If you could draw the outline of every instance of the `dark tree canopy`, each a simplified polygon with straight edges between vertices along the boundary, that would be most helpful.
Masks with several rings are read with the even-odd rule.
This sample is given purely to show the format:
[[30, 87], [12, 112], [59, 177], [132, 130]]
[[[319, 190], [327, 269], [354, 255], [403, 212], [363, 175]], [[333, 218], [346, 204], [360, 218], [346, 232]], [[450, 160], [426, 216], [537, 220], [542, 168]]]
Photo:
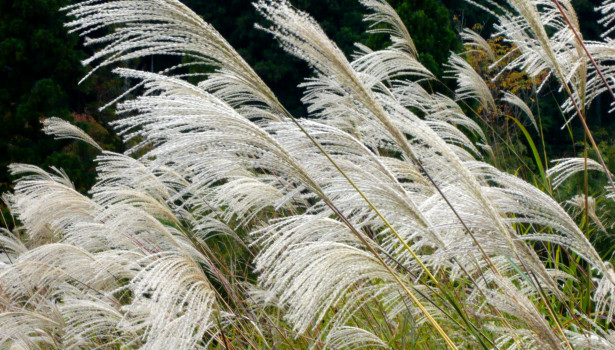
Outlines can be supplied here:
[[81, 86], [76, 85], [87, 71], [80, 61], [87, 56], [79, 46], [78, 36], [68, 34], [63, 24], [67, 18], [57, 10], [67, 4], [66, 0], [0, 0], [0, 79], [3, 83], [0, 87], [0, 116], [2, 120], [0, 131], [0, 191], [4, 192], [10, 187], [6, 168], [8, 164], [17, 162], [60, 167], [67, 171], [80, 189], [86, 189], [94, 180], [92, 159], [93, 153], [86, 147], [68, 142], [57, 142], [41, 133], [41, 121], [52, 115], [78, 123], [88, 131], [99, 135], [99, 140], [105, 142], [115, 142], [99, 124], [102, 113], [89, 114], [88, 110], [96, 111], [96, 99], [104, 94], [110, 96], [114, 93], [114, 84], [107, 79], [103, 82], [94, 77]]

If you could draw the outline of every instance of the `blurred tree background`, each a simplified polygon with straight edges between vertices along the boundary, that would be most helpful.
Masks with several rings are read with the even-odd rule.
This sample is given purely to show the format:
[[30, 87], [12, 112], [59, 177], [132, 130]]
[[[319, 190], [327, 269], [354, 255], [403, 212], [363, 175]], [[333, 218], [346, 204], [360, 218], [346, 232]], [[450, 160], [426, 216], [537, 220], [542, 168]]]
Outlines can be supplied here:
[[108, 123], [113, 117], [111, 112], [98, 113], [98, 100], [105, 101], [119, 93], [121, 85], [107, 73], [100, 73], [80, 86], [76, 85], [86, 72], [80, 61], [88, 56], [79, 45], [79, 39], [74, 35], [69, 35], [63, 25], [66, 18], [57, 10], [68, 3], [64, 0], [0, 0], [0, 107], [0, 116], [2, 123], [0, 130], [0, 191], [5, 193], [10, 187], [10, 180], [7, 171], [7, 165], [17, 162], [56, 167], [66, 170], [79, 190], [86, 190], [94, 181], [93, 163], [94, 151], [87, 146], [67, 141], [61, 142], [55, 141], [41, 133], [41, 121], [50, 116], [56, 116], [78, 124], [108, 148], [117, 150], [122, 143], [108, 131]]
[[[127, 85], [108, 71], [101, 70], [80, 85], [76, 85], [89, 69], [79, 62], [91, 54], [75, 35], [68, 34], [62, 24], [68, 19], [58, 10], [75, 0], [0, 0], [0, 116], [2, 120], [0, 131], [0, 193], [11, 188], [6, 166], [11, 163], [20, 162], [62, 168], [67, 172], [80, 191], [86, 191], [94, 181], [94, 163], [95, 151], [88, 146], [67, 141], [55, 141], [41, 133], [41, 121], [50, 116], [62, 117], [82, 127], [108, 150], [123, 151], [121, 142], [108, 124], [115, 118], [111, 109], [99, 112], [98, 108], [126, 89]], [[254, 28], [254, 24], [263, 22], [249, 0], [184, 0], [185, 4], [217, 28], [272, 88], [286, 107], [296, 115], [306, 115], [300, 100], [302, 93], [298, 86], [311, 72], [303, 62], [285, 53], [269, 35]], [[419, 60], [447, 84], [452, 84], [443, 77], [444, 65], [450, 52], [463, 49], [458, 34], [460, 30], [480, 24], [480, 33], [488, 38], [493, 30], [493, 19], [467, 3], [457, 0], [389, 0], [407, 25], [420, 54]], [[290, 0], [296, 7], [313, 15], [327, 33], [348, 56], [353, 52], [356, 41], [377, 49], [385, 46], [387, 38], [383, 35], [370, 36], [365, 33], [367, 26], [362, 20], [365, 10], [357, 0]], [[545, 148], [550, 158], [575, 153], [568, 131], [560, 129], [563, 119], [556, 102], [557, 92], [547, 86], [540, 103], [545, 139]], [[608, 108], [608, 103], [597, 99], [590, 113], [590, 124], [599, 140], [606, 147], [605, 154], [615, 154], [615, 142], [610, 131], [613, 125], [610, 118], [600, 118]], [[600, 0], [572, 0], [580, 16], [586, 39], [595, 39], [601, 32], [593, 9]], [[146, 65], [154, 70], [163, 69], [170, 59], [157, 57], [148, 62], [130, 62], [131, 66]], [[444, 84], [436, 84], [432, 88], [448, 94]], [[580, 128], [573, 126], [573, 137], [580, 135]], [[609, 164], [615, 169], [615, 155]]]

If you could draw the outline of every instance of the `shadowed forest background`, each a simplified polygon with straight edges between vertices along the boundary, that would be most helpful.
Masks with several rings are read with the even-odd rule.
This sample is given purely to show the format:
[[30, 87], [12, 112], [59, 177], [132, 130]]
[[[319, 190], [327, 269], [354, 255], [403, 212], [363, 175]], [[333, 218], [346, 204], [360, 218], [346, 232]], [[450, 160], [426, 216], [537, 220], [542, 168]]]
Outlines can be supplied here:
[[[94, 182], [94, 151], [87, 146], [69, 141], [55, 141], [41, 132], [41, 121], [52, 115], [76, 123], [107, 149], [121, 152], [123, 146], [119, 138], [114, 135], [109, 123], [114, 120], [113, 107], [99, 112], [100, 105], [119, 95], [128, 85], [106, 70], [100, 70], [77, 86], [77, 82], [89, 71], [79, 63], [90, 54], [82, 46], [77, 35], [68, 35], [63, 25], [67, 18], [57, 10], [73, 2], [64, 0], [0, 0], [0, 115], [3, 123], [0, 132], [0, 192], [6, 192], [11, 186], [6, 166], [14, 162], [52, 166], [64, 169], [80, 191], [86, 191]], [[248, 0], [187, 0], [186, 4], [221, 32], [273, 90], [285, 106], [296, 115], [306, 115], [300, 102], [302, 91], [296, 86], [310, 73], [306, 64], [287, 54], [265, 33], [254, 28], [254, 23], [263, 22]], [[452, 84], [451, 79], [443, 79], [443, 66], [451, 51], [458, 53], [462, 48], [458, 33], [465, 27], [476, 28], [481, 35], [488, 38], [492, 24], [489, 15], [461, 1], [453, 0], [391, 0], [392, 4], [405, 22], [417, 46], [420, 61], [446, 84]], [[355, 42], [365, 43], [374, 50], [385, 46], [386, 34], [369, 38], [365, 33], [366, 25], [362, 20], [365, 10], [356, 0], [294, 0], [295, 6], [312, 14], [327, 33], [347, 55], [352, 54]], [[570, 131], [561, 130], [562, 118], [554, 98], [555, 90], [543, 95], [553, 99], [540, 102], [547, 158], [575, 155], [574, 137], [581, 134], [581, 127], [572, 127]], [[606, 113], [589, 112], [589, 123], [603, 150], [610, 166], [615, 165], [615, 144], [612, 131], [613, 121], [599, 118]], [[599, 4], [597, 0], [579, 0], [573, 2], [582, 22], [583, 36], [589, 40], [595, 39], [600, 31], [593, 8]], [[157, 57], [130, 67], [158, 71], [176, 62], [166, 57]], [[521, 138], [516, 138], [521, 157], [529, 157], [529, 151]], [[606, 110], [609, 105], [598, 100], [592, 108]], [[450, 94], [444, 85], [429, 88]]]

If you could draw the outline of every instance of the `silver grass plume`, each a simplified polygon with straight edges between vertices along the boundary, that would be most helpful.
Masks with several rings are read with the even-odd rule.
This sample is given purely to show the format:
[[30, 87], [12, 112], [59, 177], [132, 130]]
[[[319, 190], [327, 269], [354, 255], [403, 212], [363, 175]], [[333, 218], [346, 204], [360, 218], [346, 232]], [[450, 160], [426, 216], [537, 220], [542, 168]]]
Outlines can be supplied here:
[[[150, 215], [163, 217], [168, 214], [145, 195], [135, 195], [125, 188], [119, 191], [115, 190], [108, 184], [104, 205], [78, 194], [64, 178], [48, 174], [36, 167], [13, 167], [14, 172], [32, 173], [18, 182], [11, 203], [16, 214], [26, 225], [27, 232], [34, 234], [40, 231], [38, 224], [48, 228], [55, 235], [39, 236], [37, 240], [30, 240], [29, 250], [23, 251], [0, 271], [0, 283], [14, 300], [23, 300], [24, 305], [39, 305], [39, 309], [28, 311], [29, 307], [18, 313], [5, 311], [1, 316], [7, 318], [7, 326], [14, 322], [21, 328], [45, 314], [44, 303], [54, 306], [53, 312], [61, 321], [45, 333], [50, 337], [61, 337], [68, 348], [87, 346], [84, 335], [102, 335], [111, 330], [119, 336], [96, 339], [107, 344], [140, 345], [145, 348], [158, 348], [173, 341], [180, 348], [190, 347], [201, 341], [212, 311], [213, 293], [207, 278], [195, 260], [202, 260], [196, 251], [183, 241], [182, 234], [157, 222]], [[25, 339], [12, 337], [2, 340], [3, 344], [28, 341], [38, 344], [45, 339], [32, 333]], [[134, 299], [127, 304], [118, 300], [115, 295], [124, 291], [131, 293]], [[58, 298], [82, 307], [77, 309], [67, 306], [57, 306], [54, 301]], [[44, 287], [47, 292], [36, 296], [27, 291], [35, 286]], [[131, 282], [122, 288], [118, 281], [123, 278]], [[167, 254], [153, 254], [160, 249], [168, 250]], [[64, 210], [48, 211], [49, 207], [58, 207]], [[130, 204], [121, 198], [131, 196]], [[119, 196], [120, 200], [109, 200], [114, 196]], [[47, 215], [40, 215], [44, 207]]]
[[89, 135], [79, 128], [73, 125], [68, 122], [56, 117], [52, 117], [44, 120], [43, 123], [43, 130], [46, 134], [54, 136], [57, 139], [73, 139], [82, 141], [102, 151], [101, 145], [100, 147], [96, 141], [94, 141]]
[[[363, 20], [371, 22], [369, 33], [380, 33], [389, 34], [394, 47], [399, 49], [409, 54], [415, 58], [419, 56], [410, 34], [399, 16], [393, 7], [386, 0], [359, 0], [363, 5], [373, 12], [366, 16]], [[387, 24], [389, 25], [381, 28], [377, 26], [381, 24]]]
[[599, 7], [596, 8], [596, 11], [600, 12], [603, 17], [598, 21], [607, 28], [606, 31], [601, 34], [601, 36], [605, 37], [609, 35], [615, 29], [612, 25], [613, 21], [615, 21], [615, 2], [611, 0], [604, 0]]
[[[599, 93], [606, 90], [593, 68], [589, 63], [589, 59], [574, 34], [580, 35], [580, 28], [576, 13], [570, 2], [566, 0], [558, 0], [557, 5], [551, 0], [506, 0], [507, 7], [497, 6], [500, 14], [495, 15], [500, 23], [495, 25], [497, 32], [493, 35], [501, 35], [514, 45], [519, 53], [518, 57], [512, 60], [504, 69], [510, 70], [517, 69], [523, 70], [532, 77], [536, 77], [542, 73], [547, 73], [545, 80], [553, 75], [560, 81], [563, 89], [571, 92], [574, 102], [569, 99], [563, 104], [563, 109], [567, 112], [573, 112], [575, 103], [581, 110], [590, 103]], [[596, 52], [600, 45], [596, 45], [591, 51]], [[589, 42], [584, 42], [588, 48], [593, 45]], [[491, 7], [496, 7], [493, 3], [489, 2]]]
[[469, 28], [465, 28], [460, 32], [460, 36], [463, 41], [464, 45], [468, 46], [473, 47], [477, 50], [486, 54], [492, 61], [496, 61], [496, 56], [490, 44], [480, 35]]
[[292, 8], [287, 1], [280, 1], [272, 2], [263, 0], [256, 3], [256, 7], [263, 16], [273, 23], [273, 28], [264, 30], [269, 32], [280, 41], [282, 48], [307, 62], [319, 75], [326, 79], [331, 79], [326, 85], [335, 84], [337, 88], [347, 89], [356, 100], [383, 124], [384, 128], [392, 137], [408, 158], [415, 158], [406, 138], [395, 125], [383, 107], [376, 99], [372, 91], [368, 88], [340, 50], [326, 35], [320, 26], [308, 15]]
[[586, 212], [588, 217], [596, 224], [598, 228], [604, 232], [608, 232], [602, 221], [599, 217], [596, 211], [597, 209], [596, 198], [590, 196], [574, 195], [571, 199], [566, 201], [566, 204], [568, 204], [579, 209], [578, 213]]
[[491, 111], [495, 111], [496, 107], [495, 101], [489, 88], [483, 79], [468, 62], [458, 55], [452, 54], [449, 60], [449, 70], [446, 72], [456, 79], [458, 87], [457, 86], [456, 94], [458, 99], [463, 99], [472, 98], [477, 99], [485, 110]]
[[600, 163], [590, 158], [564, 158], [551, 161], [558, 164], [547, 170], [547, 174], [552, 180], [553, 188], [557, 188], [563, 184], [566, 180], [575, 174], [584, 171], [585, 169], [589, 170], [602, 172], [604, 171]]
[[519, 97], [507, 91], [504, 94], [502, 101], [509, 103], [509, 104], [518, 108], [525, 113], [525, 115], [529, 118], [532, 125], [537, 132], [539, 132], [539, 128], [533, 113], [530, 107]]
[[[344, 60], [341, 58], [333, 58], [329, 56], [336, 52], [335, 47], [328, 44], [327, 38], [322, 37], [322, 33], [318, 28], [314, 28], [310, 19], [304, 19], [300, 13], [297, 20], [292, 22], [289, 18], [295, 18], [291, 9], [287, 11], [288, 7], [281, 3], [280, 8], [270, 4], [260, 3], [261, 8], [268, 13], [274, 13], [270, 16], [279, 27], [272, 30], [277, 37], [282, 39], [283, 45], [290, 51], [297, 54], [308, 61], [321, 73], [327, 69], [331, 69], [329, 65], [324, 64], [323, 62], [336, 62], [343, 66]], [[329, 71], [334, 79], [339, 79], [338, 81], [332, 80], [324, 75], [319, 79], [323, 80], [323, 85], [333, 85], [333, 83], [343, 86], [344, 84], [343, 79], [348, 79], [352, 81], [358, 80], [343, 74], [353, 74], [347, 70], [340, 72]], [[306, 39], [297, 38], [302, 32], [307, 37], [311, 35], [320, 38], [316, 42], [323, 44], [325, 48], [319, 52], [315, 52], [313, 47], [311, 48], [301, 41]], [[452, 154], [449, 149], [438, 143], [439, 138], [426, 138], [427, 144], [441, 151], [453, 160], [458, 160], [457, 156]], [[480, 193], [471, 182], [472, 176], [461, 179], [462, 184], [469, 180], [468, 187], [474, 189], [479, 201], [483, 201], [485, 208], [489, 211], [494, 210], [485, 200]], [[592, 261], [598, 261], [602, 267], [601, 260], [595, 258], [595, 253], [592, 246], [581, 239], [583, 249], [588, 249], [592, 256]], [[423, 138], [426, 136], [416, 131], [413, 132], [407, 131], [411, 135]], [[572, 236], [576, 239], [583, 236], [579, 232], [573, 230]], [[490, 216], [496, 223], [500, 221], [494, 211]], [[394, 111], [401, 116], [409, 114], [398, 109]], [[428, 129], [420, 129], [427, 134], [434, 132]], [[525, 254], [528, 254], [527, 248], [521, 247]], [[386, 120], [383, 116], [379, 116], [379, 120]], [[502, 227], [502, 232], [506, 232], [509, 230]], [[300, 22], [303, 26], [293, 26]], [[391, 106], [390, 100], [386, 105], [387, 107]], [[405, 142], [401, 139], [400, 142], [403, 146]], [[548, 281], [549, 277], [545, 277], [544, 281]], [[328, 52], [328, 54], [322, 54], [323, 52]], [[605, 267], [602, 271], [607, 271]], [[462, 166], [458, 169], [464, 169]], [[536, 257], [534, 257], [533, 260], [536, 261]], [[336, 106], [333, 102], [331, 105]], [[312, 25], [312, 29], [308, 28]], [[365, 101], [371, 102], [369, 99]], [[370, 109], [370, 107], [364, 106]]]
[[337, 328], [330, 332], [327, 338], [327, 344], [334, 348], [342, 348], [351, 350], [367, 348], [382, 348], [386, 349], [389, 348], [385, 342], [371, 333], [366, 331], [363, 329], [355, 327], [346, 326], [344, 327]]

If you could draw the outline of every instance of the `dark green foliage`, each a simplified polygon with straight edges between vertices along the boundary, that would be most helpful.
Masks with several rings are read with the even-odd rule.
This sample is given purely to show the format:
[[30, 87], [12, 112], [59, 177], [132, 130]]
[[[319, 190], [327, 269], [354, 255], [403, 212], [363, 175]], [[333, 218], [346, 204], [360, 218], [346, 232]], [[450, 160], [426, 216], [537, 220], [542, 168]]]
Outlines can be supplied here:
[[452, 18], [450, 13], [440, 0], [391, 0], [390, 2], [404, 22], [414, 41], [419, 53], [419, 61], [437, 76], [441, 77], [444, 69], [443, 65], [448, 61], [448, 57], [451, 51], [457, 51], [461, 49], [461, 44], [459, 39], [452, 26]]
[[599, 40], [600, 34], [604, 32], [604, 27], [598, 23], [600, 17], [598, 13], [593, 10], [600, 5], [604, 1], [600, 0], [572, 0], [572, 3], [578, 15], [583, 36], [587, 40]]
[[[92, 149], [67, 153], [62, 149], [70, 142], [56, 142], [41, 132], [41, 121], [51, 115], [73, 121], [71, 114], [87, 112], [89, 104], [92, 111], [96, 110], [100, 94], [96, 89], [102, 89], [111, 94], [117, 92], [109, 88], [109, 78], [104, 79], [106, 86], [98, 87], [89, 80], [83, 87], [76, 84], [87, 71], [80, 62], [86, 55], [79, 47], [78, 36], [68, 34], [63, 24], [66, 20], [65, 16], [57, 10], [67, 4], [66, 0], [0, 0], [0, 81], [0, 116], [2, 123], [0, 130], [0, 193], [9, 190], [9, 179], [6, 169], [7, 164], [18, 162], [40, 165], [55, 165], [64, 168], [74, 180], [79, 189], [86, 189], [94, 180], [92, 159], [95, 154]], [[103, 122], [91, 119], [81, 121], [85, 124]], [[115, 142], [105, 133], [105, 142]], [[102, 114], [95, 113], [96, 119], [102, 119]], [[113, 116], [107, 113], [107, 118]]]
[[79, 53], [74, 49], [77, 43], [76, 37], [68, 36], [57, 13], [60, 4], [53, 0], [0, 0], [0, 78], [4, 83], [0, 89], [0, 114], [3, 126], [0, 130], [0, 168], [0, 180], [2, 192], [7, 190], [6, 166], [12, 162], [28, 162], [39, 164], [43, 162], [53, 144], [42, 136], [40, 120], [47, 115], [56, 115], [63, 118], [68, 118], [70, 111], [67, 97], [76, 91], [69, 88], [83, 72], [79, 67]]

